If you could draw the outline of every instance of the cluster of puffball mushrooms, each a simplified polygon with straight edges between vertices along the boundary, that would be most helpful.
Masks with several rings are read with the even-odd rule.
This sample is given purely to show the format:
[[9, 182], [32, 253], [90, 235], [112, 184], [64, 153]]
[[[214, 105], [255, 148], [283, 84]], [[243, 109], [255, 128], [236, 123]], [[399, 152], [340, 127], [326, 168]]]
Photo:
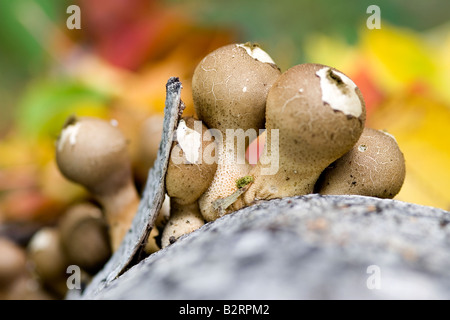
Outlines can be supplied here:
[[106, 224], [101, 209], [93, 204], [87, 202], [76, 204], [69, 208], [60, 219], [57, 227], [53, 226], [46, 226], [35, 232], [29, 241], [26, 250], [7, 237], [0, 238], [0, 251], [2, 255], [0, 262], [0, 300], [40, 300], [57, 299], [63, 297], [67, 291], [67, 269], [69, 265], [77, 265], [80, 269], [80, 284], [88, 282], [91, 276], [97, 272], [109, 258], [111, 252]]
[[[182, 236], [224, 215], [264, 200], [316, 193], [331, 195], [353, 194], [393, 199], [402, 186], [405, 174], [404, 158], [393, 136], [383, 131], [365, 128], [365, 104], [360, 90], [349, 77], [332, 67], [309, 63], [297, 65], [282, 73], [270, 56], [258, 46], [249, 43], [227, 45], [208, 54], [195, 69], [192, 80], [192, 91], [196, 117], [182, 117], [178, 124], [165, 179], [166, 193], [170, 198], [170, 217], [159, 217], [147, 244], [146, 252], [151, 253], [168, 246]], [[130, 226], [138, 207], [139, 196], [133, 183], [130, 161], [127, 152], [127, 141], [115, 122], [85, 117], [72, 117], [65, 124], [56, 145], [56, 158], [59, 168], [65, 177], [84, 186], [101, 205], [108, 229], [109, 240], [112, 251], [117, 249]], [[246, 141], [246, 149], [250, 150], [255, 143], [263, 150], [256, 163], [250, 163], [233, 138], [231, 147], [226, 143], [229, 130], [250, 130], [266, 129], [254, 142]], [[263, 174], [264, 169], [276, 154], [279, 169], [272, 174]], [[201, 161], [205, 150], [209, 150], [215, 161]], [[221, 140], [211, 133], [212, 129], [221, 132]], [[201, 133], [194, 124], [201, 120]], [[275, 128], [277, 133], [277, 142], [272, 141]], [[175, 155], [181, 162], [173, 161]]]

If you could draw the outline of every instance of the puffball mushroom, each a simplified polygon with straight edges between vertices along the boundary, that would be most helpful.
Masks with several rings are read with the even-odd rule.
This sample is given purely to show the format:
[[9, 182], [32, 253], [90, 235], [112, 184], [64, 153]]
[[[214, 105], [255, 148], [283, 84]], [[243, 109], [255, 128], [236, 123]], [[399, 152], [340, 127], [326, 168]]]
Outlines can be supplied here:
[[[246, 43], [248, 44], [232, 44], [219, 48], [206, 56], [195, 69], [192, 80], [192, 91], [195, 111], [200, 120], [204, 121], [208, 128], [219, 130], [222, 136], [218, 144], [218, 166], [214, 179], [205, 193], [201, 196], [199, 203], [202, 215], [208, 221], [216, 220], [221, 214], [213, 205], [215, 200], [228, 196], [237, 190], [236, 180], [248, 173], [251, 167], [245, 160], [245, 145], [240, 155], [236, 140], [233, 136], [228, 137], [227, 130], [242, 130], [241, 133], [253, 128], [257, 135], [258, 129], [264, 128], [264, 118], [267, 94], [275, 81], [280, 75], [280, 71], [268, 54], [258, 46]], [[233, 138], [234, 150], [230, 152], [231, 146], [227, 146], [227, 138]]]
[[94, 275], [104, 265], [111, 255], [111, 251], [108, 234], [107, 224], [103, 216], [101, 209], [94, 205], [86, 202], [77, 204], [69, 208], [60, 219], [58, 227], [60, 231], [60, 240], [65, 253], [70, 264], [78, 265], [81, 268]]
[[33, 267], [34, 272], [46, 287], [62, 296], [64, 295], [67, 289], [66, 282], [66, 269], [69, 264], [61, 244], [59, 230], [55, 227], [44, 227], [35, 233], [28, 244], [27, 249], [28, 257]]
[[[312, 193], [315, 183], [324, 169], [351, 149], [362, 133], [365, 121], [365, 104], [361, 92], [351, 79], [338, 70], [324, 65], [307, 63], [295, 66], [283, 73], [273, 85], [268, 94], [266, 108], [266, 142], [264, 151], [257, 164], [249, 174], [255, 179], [239, 200], [233, 205], [234, 210], [250, 204], [257, 200], [279, 198]], [[263, 171], [277, 155], [279, 163], [278, 170], [267, 174]], [[278, 132], [279, 143], [272, 144], [272, 137]]]
[[26, 266], [26, 254], [24, 250], [11, 241], [6, 238], [0, 237], [0, 291], [8, 287], [19, 277], [25, 272]]
[[[177, 141], [172, 144], [171, 155], [165, 179], [166, 191], [170, 198], [170, 217], [163, 231], [161, 242], [163, 248], [177, 240], [181, 235], [189, 233], [199, 228], [204, 224], [204, 220], [199, 208], [198, 201], [199, 197], [206, 191], [212, 180], [216, 171], [217, 165], [215, 155], [211, 154], [207, 152], [214, 143], [212, 136], [205, 125], [191, 117], [180, 119], [176, 133]], [[196, 128], [195, 122], [201, 126]], [[207, 153], [209, 157], [202, 157]]]
[[29, 269], [26, 253], [24, 249], [5, 237], [0, 237], [0, 300], [48, 300], [54, 298], [44, 291], [40, 284], [32, 274]]
[[386, 132], [369, 128], [365, 128], [360, 138], [351, 150], [342, 157], [337, 160], [323, 172], [318, 188], [318, 193], [323, 194], [337, 195], [348, 194], [370, 196], [382, 198], [393, 198], [400, 190], [405, 178], [405, 162], [404, 157], [394, 137]]
[[59, 169], [66, 178], [82, 185], [90, 191], [103, 207], [109, 228], [112, 250], [117, 250], [126, 233], [129, 229], [139, 204], [139, 198], [132, 178], [130, 161], [127, 150], [127, 141], [117, 126], [117, 122], [110, 122], [105, 120], [87, 117], [71, 117], [66, 122], [57, 143], [56, 158]]

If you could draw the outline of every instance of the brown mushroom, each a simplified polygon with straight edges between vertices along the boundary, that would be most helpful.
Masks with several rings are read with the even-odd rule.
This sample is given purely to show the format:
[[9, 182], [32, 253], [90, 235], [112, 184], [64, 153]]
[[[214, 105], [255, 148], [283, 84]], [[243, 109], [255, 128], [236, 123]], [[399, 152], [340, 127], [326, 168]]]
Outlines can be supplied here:
[[210, 133], [202, 122], [190, 117], [180, 119], [176, 133], [177, 140], [172, 145], [170, 160], [165, 178], [166, 191], [170, 198], [170, 217], [163, 231], [161, 240], [163, 248], [177, 240], [180, 236], [191, 232], [201, 227], [204, 223], [204, 219], [199, 210], [198, 199], [206, 190], [210, 184], [214, 176], [217, 166], [214, 153], [211, 158], [204, 157], [208, 149], [214, 142]]
[[110, 122], [100, 119], [85, 117], [78, 118], [70, 117], [66, 123], [61, 133], [57, 143], [56, 158], [59, 169], [68, 179], [80, 184], [87, 188], [101, 204], [104, 210], [106, 219], [110, 228], [110, 234], [112, 250], [117, 250], [131, 224], [139, 204], [139, 198], [132, 178], [130, 161], [127, 150], [127, 141], [117, 126], [116, 122]]
[[27, 255], [31, 264], [33, 272], [47, 289], [59, 296], [64, 296], [67, 291], [66, 280], [67, 276], [66, 271], [69, 264], [61, 244], [59, 230], [55, 227], [44, 227], [34, 234], [27, 247]]
[[78, 266], [89, 273], [94, 274], [104, 265], [111, 255], [111, 249], [108, 234], [107, 224], [100, 208], [90, 203], [89, 202], [76, 204], [68, 209], [61, 218], [59, 222], [60, 238], [63, 249], [67, 257], [69, 263]]
[[233, 44], [222, 47], [209, 54], [199, 63], [194, 72], [192, 82], [193, 97], [195, 110], [200, 120], [204, 121], [208, 128], [217, 130], [221, 137], [216, 137], [218, 148], [218, 167], [214, 178], [210, 186], [200, 198], [199, 203], [202, 215], [209, 222], [226, 213], [214, 207], [213, 203], [218, 199], [226, 197], [237, 191], [236, 180], [248, 173], [251, 167], [245, 160], [245, 146], [241, 145], [245, 138], [246, 131], [250, 129], [255, 137], [260, 129], [264, 129], [264, 118], [267, 94], [272, 85], [280, 75], [280, 71], [268, 54], [258, 46], [248, 43], [246, 44]]
[[56, 299], [57, 297], [45, 291], [37, 279], [33, 275], [30, 269], [29, 262], [26, 254], [26, 250], [9, 239], [4, 237], [0, 237], [0, 300], [47, 300]]
[[17, 245], [11, 241], [3, 237], [0, 237], [0, 290], [7, 288], [13, 282], [25, 272], [26, 266], [26, 254], [24, 250]]
[[350, 151], [336, 161], [324, 171], [318, 185], [318, 192], [322, 194], [330, 194], [339, 195], [346, 194], [370, 196], [382, 198], [393, 198], [400, 190], [404, 181], [406, 172], [404, 157], [394, 137], [386, 132], [369, 128], [365, 128], [361, 136], [358, 141]]

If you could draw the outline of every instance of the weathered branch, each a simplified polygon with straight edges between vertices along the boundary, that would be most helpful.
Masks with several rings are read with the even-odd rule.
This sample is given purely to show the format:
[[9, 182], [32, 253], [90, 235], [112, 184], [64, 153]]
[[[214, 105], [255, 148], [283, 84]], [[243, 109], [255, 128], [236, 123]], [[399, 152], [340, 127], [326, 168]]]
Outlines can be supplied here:
[[130, 267], [142, 259], [142, 251], [148, 237], [158, 214], [164, 199], [165, 189], [164, 179], [168, 164], [171, 147], [175, 130], [184, 107], [180, 97], [182, 86], [178, 78], [173, 77], [168, 80], [166, 87], [166, 97], [164, 113], [165, 113], [164, 120], [163, 131], [157, 158], [153, 167], [149, 172], [146, 185], [144, 189], [138, 210], [129, 231], [118, 249], [104, 267], [93, 279], [83, 293], [78, 290], [71, 290], [66, 298], [81, 298], [93, 296]]
[[321, 196], [317, 194], [303, 196], [265, 201], [224, 216], [179, 239], [173, 244], [146, 258], [91, 298], [100, 299], [176, 299], [187, 300], [210, 299], [242, 300], [287, 299], [450, 299], [450, 213], [443, 210], [389, 199], [358, 196]]

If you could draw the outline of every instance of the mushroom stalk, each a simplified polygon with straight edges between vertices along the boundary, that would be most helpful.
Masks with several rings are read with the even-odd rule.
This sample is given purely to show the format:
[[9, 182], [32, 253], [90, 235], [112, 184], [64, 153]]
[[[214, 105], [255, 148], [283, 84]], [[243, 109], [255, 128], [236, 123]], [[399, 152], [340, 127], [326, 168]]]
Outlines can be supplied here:
[[[229, 149], [229, 144], [220, 142], [218, 144], [218, 157], [219, 161], [215, 175], [207, 191], [199, 198], [199, 203], [203, 217], [208, 221], [213, 221], [227, 212], [227, 209], [223, 207], [216, 207], [216, 201], [219, 199], [223, 199], [237, 191], [236, 181], [240, 178], [246, 176], [252, 168], [245, 160], [245, 153], [238, 152], [238, 142], [234, 141], [232, 144], [234, 149]], [[225, 135], [224, 136], [224, 141], [228, 141]], [[234, 152], [230, 152], [229, 150], [234, 150]]]
[[[243, 195], [243, 199], [246, 205], [258, 200], [287, 197], [308, 194], [313, 192], [314, 185], [324, 168], [328, 166], [330, 162], [329, 158], [321, 159], [316, 159], [312, 164], [309, 160], [311, 154], [308, 149], [301, 145], [293, 149], [291, 140], [276, 137], [279, 144], [272, 143], [272, 136], [273, 132], [270, 127], [266, 132], [266, 142], [264, 151], [257, 164], [248, 175], [254, 177], [255, 181]], [[279, 168], [276, 173], [271, 174], [269, 168], [275, 154], [277, 155]], [[280, 136], [284, 135], [285, 131], [280, 130]], [[292, 166], [296, 163], [303, 163], [303, 165]]]
[[137, 192], [133, 183], [131, 180], [123, 187], [121, 189], [109, 194], [99, 194], [97, 197], [103, 208], [106, 214], [105, 216], [110, 228], [111, 245], [114, 251], [118, 248], [122, 240], [129, 229], [132, 223], [134, 216], [137, 212], [140, 200]]
[[167, 225], [165, 230], [162, 235], [161, 243], [163, 248], [173, 243], [181, 236], [185, 234], [190, 233], [204, 225], [204, 220], [200, 212], [197, 200], [193, 203], [189, 204], [179, 204], [176, 198], [171, 198], [170, 202], [171, 210], [171, 214], [170, 219]]

